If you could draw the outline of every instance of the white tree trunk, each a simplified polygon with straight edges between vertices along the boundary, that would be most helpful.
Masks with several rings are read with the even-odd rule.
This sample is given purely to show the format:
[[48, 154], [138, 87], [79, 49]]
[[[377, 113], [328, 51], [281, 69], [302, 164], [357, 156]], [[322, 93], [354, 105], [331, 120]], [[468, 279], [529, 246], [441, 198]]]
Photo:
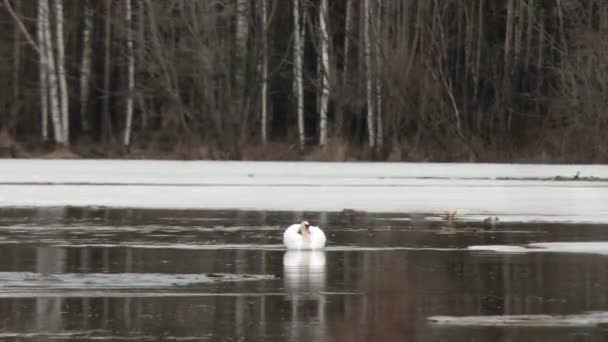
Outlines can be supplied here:
[[37, 34], [38, 46], [41, 47], [39, 55], [39, 71], [41, 118], [41, 134], [44, 141], [48, 141], [48, 72], [48, 65], [45, 47], [45, 40], [47, 39], [44, 21], [45, 21], [45, 11], [43, 2], [39, 2], [37, 14]]
[[376, 117], [377, 121], [376, 123], [377, 127], [376, 136], [376, 146], [382, 146], [384, 137], [383, 129], [382, 110], [382, 86], [381, 81], [382, 61], [382, 57], [380, 48], [381, 44], [380, 37], [384, 36], [380, 34], [382, 19], [381, 0], [377, 1], [375, 21], [375, 40], [374, 45], [375, 49], [374, 53], [376, 70], [375, 71], [376, 102]]
[[261, 86], [261, 135], [263, 144], [267, 144], [268, 140], [267, 128], [268, 128], [267, 102], [268, 76], [268, 63], [267, 20], [267, 9], [266, 0], [260, 0], [261, 6], [261, 12], [262, 40], [262, 54], [261, 69], [260, 67], [262, 85]]
[[63, 130], [61, 121], [57, 77], [55, 65], [55, 57], [53, 51], [53, 43], [51, 31], [50, 21], [49, 4], [48, 0], [40, 0], [39, 5], [41, 7], [44, 29], [44, 48], [43, 48], [47, 61], [47, 76], [50, 102], [51, 116], [54, 133], [54, 139], [57, 144], [65, 144], [63, 136]]
[[373, 148], [375, 144], [374, 106], [373, 91], [373, 84], [372, 73], [373, 67], [372, 63], [370, 33], [370, 0], [363, 0], [364, 12], [363, 24], [364, 28], [364, 52], [365, 58], [366, 80], [367, 117], [368, 135], [369, 146]]
[[237, 54], [242, 57], [246, 51], [246, 47], [248, 36], [248, 0], [237, 0], [236, 15], [236, 40], [238, 49]]
[[64, 36], [63, 31], [63, 0], [55, 0], [56, 28], [57, 54], [57, 60], [60, 96], [61, 122], [63, 131], [62, 133], [63, 143], [68, 146], [69, 142], [69, 100], [65, 68]]
[[81, 124], [83, 131], [90, 131], [90, 126], [88, 112], [89, 85], [91, 72], [91, 36], [93, 28], [93, 10], [90, 3], [90, 0], [85, 0], [84, 5], [84, 25], [82, 47], [82, 57], [80, 69], [80, 106]]
[[234, 54], [236, 58], [235, 69], [235, 79], [236, 85], [235, 100], [234, 102], [238, 111], [242, 113], [245, 102], [245, 96], [247, 64], [247, 47], [249, 27], [248, 17], [249, 15], [249, 0], [236, 0], [236, 21], [235, 36], [236, 50]]
[[319, 9], [320, 44], [321, 48], [321, 89], [320, 112], [320, 137], [319, 144], [323, 146], [327, 143], [327, 115], [330, 92], [329, 77], [329, 37], [327, 27], [327, 17], [328, 5], [327, 0], [321, 0], [321, 5]]
[[303, 49], [301, 40], [304, 29], [300, 30], [300, 17], [299, 0], [293, 0], [294, 37], [294, 67], [295, 89], [297, 118], [298, 128], [298, 132], [300, 148], [303, 148], [305, 144], [304, 110], [303, 85], [302, 65], [303, 63]]
[[127, 74], [128, 90], [126, 106], [126, 119], [123, 146], [128, 147], [130, 143], [130, 137], [132, 128], [133, 112], [133, 98], [135, 82], [135, 73], [134, 71], [135, 67], [133, 47], [132, 20], [131, 0], [126, 0], [125, 16], [125, 20], [127, 39], [127, 53], [128, 67]]
[[112, 31], [111, 18], [113, 14], [112, 11], [112, 0], [104, 0], [105, 7], [105, 11], [103, 41], [104, 50], [103, 83], [102, 112], [102, 134], [104, 140], [113, 140], [112, 124], [110, 118], [110, 100], [111, 96], [110, 91], [111, 84], [112, 48]]

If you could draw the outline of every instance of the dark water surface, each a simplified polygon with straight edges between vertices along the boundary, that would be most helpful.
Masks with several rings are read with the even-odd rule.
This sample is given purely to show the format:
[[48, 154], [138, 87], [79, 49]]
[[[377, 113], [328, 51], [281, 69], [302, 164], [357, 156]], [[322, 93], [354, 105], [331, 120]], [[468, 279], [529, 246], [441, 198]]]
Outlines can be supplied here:
[[[180, 211], [61, 208], [51, 209], [0, 209], [0, 340], [58, 340], [293, 341], [606, 341], [608, 332], [608, 256], [597, 254], [553, 253], [503, 254], [474, 253], [465, 249], [471, 245], [519, 244], [550, 241], [608, 241], [608, 225], [501, 224], [494, 228], [459, 222], [452, 228], [442, 228], [443, 222], [420, 215], [371, 215], [355, 212], [327, 213], [291, 213], [231, 211]], [[325, 229], [329, 242], [328, 250], [314, 253], [286, 252], [281, 245], [282, 230], [288, 225], [304, 218]], [[428, 317], [452, 316], [433, 323]], [[469, 317], [454, 325], [454, 317]]]

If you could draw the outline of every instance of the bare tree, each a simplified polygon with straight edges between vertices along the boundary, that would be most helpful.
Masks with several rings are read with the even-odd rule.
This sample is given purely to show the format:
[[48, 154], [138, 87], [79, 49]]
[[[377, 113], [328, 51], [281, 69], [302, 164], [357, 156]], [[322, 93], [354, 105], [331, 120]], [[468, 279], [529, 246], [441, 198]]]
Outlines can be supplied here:
[[343, 59], [342, 85], [344, 87], [346, 84], [348, 79], [349, 65], [349, 55], [351, 39], [350, 35], [352, 30], [352, 0], [346, 0], [345, 7], [346, 5], [345, 11], [344, 36]]
[[[241, 92], [245, 85], [245, 77], [247, 62], [246, 60], [248, 39], [249, 25], [248, 14], [249, 16], [249, 5], [248, 0], [236, 0], [236, 30], [235, 34], [236, 50], [235, 54], [237, 59], [235, 73], [237, 81], [237, 87]], [[243, 93], [238, 99], [242, 100]]]
[[319, 114], [320, 118], [320, 133], [319, 144], [323, 146], [327, 143], [327, 115], [330, 92], [329, 74], [330, 70], [329, 65], [329, 37], [327, 25], [328, 15], [328, 7], [327, 0], [321, 0], [321, 4], [319, 7], [319, 20], [321, 56], [321, 81], [320, 79], [321, 89], [320, 112]]
[[[44, 141], [48, 140], [48, 108], [49, 104], [48, 93], [48, 65], [46, 51], [45, 49], [40, 49], [38, 54], [39, 66], [39, 77], [40, 99], [41, 130], [41, 135]], [[37, 13], [37, 34], [38, 46], [44, 47], [46, 43], [45, 40], [47, 39], [45, 25], [43, 24], [46, 19], [44, 9], [44, 4], [39, 2]]]
[[260, 107], [261, 115], [260, 113], [261, 121], [261, 139], [263, 144], [267, 144], [268, 140], [268, 114], [267, 110], [268, 90], [268, 46], [267, 37], [268, 33], [267, 14], [267, 0], [260, 0], [260, 10], [261, 32], [261, 44], [262, 51], [261, 55], [260, 76], [261, 80]]
[[92, 58], [91, 54], [92, 50], [91, 36], [93, 32], [93, 16], [94, 12], [90, 2], [90, 0], [85, 0], [83, 4], [84, 10], [84, 21], [82, 39], [82, 53], [80, 69], [80, 105], [81, 127], [83, 131], [87, 132], [91, 129], [89, 120], [88, 107], [90, 84]]
[[64, 19], [63, 14], [63, 0], [55, 0], [55, 16], [57, 52], [57, 71], [59, 79], [60, 102], [61, 116], [61, 126], [63, 130], [62, 135], [64, 145], [69, 145], [69, 99], [66, 74], [65, 69], [65, 53], [64, 40], [63, 23]]
[[50, 17], [49, 4], [48, 0], [40, 0], [39, 4], [43, 20], [42, 24], [44, 28], [44, 53], [46, 54], [47, 66], [46, 70], [48, 83], [51, 112], [55, 142], [61, 145], [66, 145], [60, 108], [60, 101], [58, 89], [59, 85], [58, 84], [55, 58], [54, 54], [53, 41], [51, 32]]
[[[13, 69], [12, 82], [13, 94], [10, 112], [10, 116], [7, 125], [3, 128], [8, 131], [10, 135], [14, 135], [17, 121], [17, 117], [20, 105], [20, 100], [19, 96], [21, 87], [21, 55], [22, 33], [17, 22], [15, 22], [13, 34]], [[21, 12], [21, 0], [14, 0], [14, 10], [17, 16], [19, 16]]]
[[363, 0], [363, 14], [364, 46], [366, 81], [367, 114], [367, 122], [369, 146], [371, 148], [375, 147], [376, 140], [375, 136], [374, 111], [373, 82], [373, 70], [371, 44], [371, 37], [370, 30], [371, 32], [370, 17], [370, 0]]
[[133, 46], [132, 16], [131, 0], [125, 0], [125, 16], [127, 52], [127, 86], [128, 90], [126, 106], [126, 119], [123, 144], [126, 148], [129, 146], [132, 127], [133, 115], [133, 100], [135, 85], [135, 62]]
[[112, 10], [112, 0], [105, 0], [104, 37], [104, 56], [103, 79], [102, 116], [102, 123], [104, 139], [112, 139], [112, 125], [110, 117], [110, 96], [112, 57], [112, 40], [111, 42], [112, 34], [111, 26]]
[[[0, 96], [3, 124], [18, 141], [34, 133], [61, 145], [70, 143], [70, 106], [78, 105], [82, 131], [90, 133], [92, 138], [127, 146], [132, 144], [137, 122], [138, 141], [169, 141], [186, 153], [196, 153], [195, 145], [205, 146], [200, 155], [218, 158], [242, 158], [245, 145], [258, 140], [264, 145], [286, 132], [295, 131], [293, 138], [302, 149], [306, 146], [306, 114], [317, 125], [318, 145], [327, 145], [336, 137], [345, 143], [370, 145], [370, 149], [385, 151], [394, 158], [438, 151], [442, 158], [467, 158], [468, 150], [461, 145], [500, 150], [516, 145], [540, 150], [544, 144], [560, 152], [576, 134], [594, 144], [606, 143], [600, 133], [608, 124], [599, 109], [606, 107], [600, 96], [606, 83], [600, 53], [605, 50], [602, 39], [608, 24], [608, 5], [603, 0], [569, 1], [506, 0], [499, 3], [482, 0], [460, 1], [384, 0], [292, 0], [286, 3], [268, 0], [194, 1], [90, 1], [41, 0], [34, 3], [38, 8], [37, 31], [32, 39], [34, 24], [23, 19], [35, 16], [36, 7], [22, 0], [1, 0], [5, 14], [15, 19], [15, 28], [0, 33], [5, 42], [0, 59], [11, 63], [0, 72], [9, 81]], [[288, 117], [278, 116], [269, 124], [271, 112], [289, 111], [281, 92], [292, 86], [293, 106]], [[79, 98], [70, 104], [69, 82], [78, 78]], [[23, 43], [30, 44], [39, 57], [35, 61]], [[280, 31], [286, 22], [293, 25], [293, 33]], [[115, 126], [120, 128], [117, 141], [111, 140]], [[28, 72], [34, 65], [41, 67], [37, 75]], [[41, 103], [34, 117], [31, 103]], [[602, 150], [590, 147], [584, 151], [595, 151], [599, 156]], [[72, 76], [72, 60], [79, 65]], [[562, 134], [564, 143], [553, 142]], [[114, 80], [114, 71], [123, 76]]]
[[294, 78], [294, 87], [296, 102], [296, 106], [298, 129], [299, 144], [301, 149], [305, 146], [304, 109], [303, 75], [303, 58], [304, 50], [302, 44], [302, 34], [305, 30], [300, 28], [301, 13], [300, 12], [299, 0], [293, 0], [293, 20], [294, 24], [293, 43], [293, 54], [294, 62], [293, 66]]
[[511, 49], [513, 37], [514, 15], [514, 0], [507, 0], [507, 15], [505, 32], [504, 45], [504, 72], [505, 78], [511, 71], [511, 67], [512, 53]]
[[375, 5], [376, 10], [374, 18], [375, 28], [374, 26], [375, 37], [374, 50], [375, 66], [373, 74], [375, 77], [375, 95], [376, 101], [375, 105], [376, 117], [376, 146], [381, 147], [383, 144], [384, 137], [382, 113], [382, 80], [381, 76], [382, 68], [382, 63], [381, 44], [386, 40], [381, 40], [382, 20], [382, 0], [376, 0]]
[[[32, 38], [17, 12], [13, 9], [9, 0], [4, 0], [4, 4], [6, 8], [15, 21], [16, 25], [24, 35], [27, 41], [30, 45], [38, 54], [40, 99], [41, 113], [41, 133], [43, 140], [47, 140], [48, 136], [48, 101], [50, 81], [49, 76], [49, 71], [51, 66], [49, 63], [49, 57], [47, 54], [47, 45], [52, 42], [49, 42], [50, 36], [50, 27], [48, 26], [49, 18], [49, 12], [48, 1], [40, 2], [37, 7], [37, 42]], [[55, 134], [55, 142], [60, 143], [61, 130]], [[60, 125], [58, 112], [53, 118], [53, 123]]]

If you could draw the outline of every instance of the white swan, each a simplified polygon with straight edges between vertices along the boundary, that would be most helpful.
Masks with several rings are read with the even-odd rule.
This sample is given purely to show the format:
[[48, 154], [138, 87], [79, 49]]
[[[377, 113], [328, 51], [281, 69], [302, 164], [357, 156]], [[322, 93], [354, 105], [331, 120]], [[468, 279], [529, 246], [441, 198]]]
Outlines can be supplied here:
[[326, 242], [326, 237], [323, 231], [318, 227], [310, 225], [308, 221], [303, 221], [303, 222], [289, 226], [285, 231], [283, 237], [283, 242], [287, 249], [294, 250], [305, 250], [320, 249], [324, 247]]

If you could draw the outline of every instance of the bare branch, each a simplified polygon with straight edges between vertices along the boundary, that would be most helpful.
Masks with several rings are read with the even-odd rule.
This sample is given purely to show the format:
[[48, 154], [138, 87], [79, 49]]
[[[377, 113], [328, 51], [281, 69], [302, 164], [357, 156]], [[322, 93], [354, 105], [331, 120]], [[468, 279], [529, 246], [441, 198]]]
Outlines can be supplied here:
[[28, 42], [32, 47], [38, 54], [41, 54], [41, 50], [40, 48], [33, 39], [27, 30], [25, 26], [22, 21], [15, 12], [10, 3], [10, 0], [4, 0], [5, 6], [9, 12], [12, 17], [13, 17], [20, 29], [23, 33], [28, 41]]

